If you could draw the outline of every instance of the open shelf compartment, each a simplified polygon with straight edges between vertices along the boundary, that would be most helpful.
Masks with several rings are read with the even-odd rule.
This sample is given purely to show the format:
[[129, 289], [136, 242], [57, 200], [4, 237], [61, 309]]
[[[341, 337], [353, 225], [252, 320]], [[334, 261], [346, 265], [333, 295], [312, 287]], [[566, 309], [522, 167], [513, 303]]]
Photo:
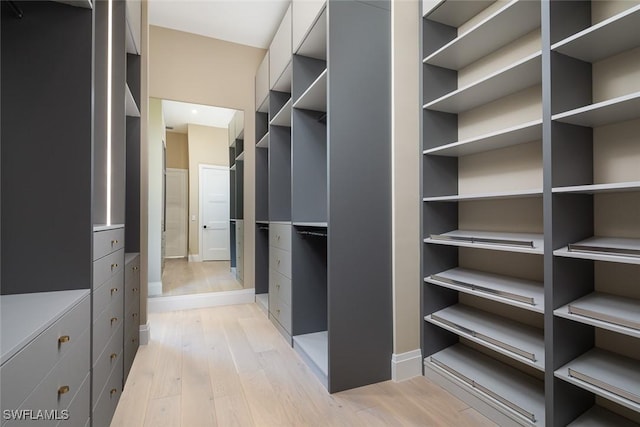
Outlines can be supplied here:
[[629, 94], [592, 104], [553, 115], [552, 120], [581, 126], [592, 127], [597, 127], [634, 119], [640, 117], [640, 92], [635, 92]]
[[627, 418], [621, 416], [600, 406], [595, 405], [590, 409], [568, 425], [567, 427], [638, 427], [639, 424], [635, 423]]
[[517, 233], [495, 232], [463, 230], [454, 230], [446, 233], [431, 235], [423, 241], [428, 243], [466, 247], [470, 247], [497, 250], [526, 253], [542, 254], [544, 246], [543, 234]]
[[305, 109], [314, 111], [327, 112], [327, 70], [325, 69], [316, 79], [294, 104], [294, 108]]
[[318, 332], [294, 336], [293, 341], [294, 349], [306, 360], [312, 363], [307, 363], [323, 383], [326, 388], [328, 376], [328, 331]]
[[633, 264], [640, 264], [640, 239], [632, 238], [593, 237], [582, 241], [568, 245], [563, 248], [554, 251], [554, 255], [567, 257]]

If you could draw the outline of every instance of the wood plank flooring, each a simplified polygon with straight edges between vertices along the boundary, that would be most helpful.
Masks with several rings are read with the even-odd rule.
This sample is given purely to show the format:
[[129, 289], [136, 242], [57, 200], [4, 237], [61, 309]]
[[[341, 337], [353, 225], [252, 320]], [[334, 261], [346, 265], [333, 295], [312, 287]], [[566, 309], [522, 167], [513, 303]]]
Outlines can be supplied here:
[[111, 425], [115, 427], [128, 426], [170, 427], [247, 426], [493, 426], [496, 425], [438, 386], [421, 377], [398, 383], [389, 381], [330, 395], [255, 304], [240, 305], [154, 314], [150, 314], [151, 340], [148, 345], [140, 347]]
[[162, 296], [182, 295], [223, 291], [239, 290], [243, 289], [243, 284], [236, 280], [234, 274], [231, 273], [229, 261], [188, 262], [186, 258], [179, 258], [177, 259], [165, 259], [165, 265], [162, 276], [163, 291]]

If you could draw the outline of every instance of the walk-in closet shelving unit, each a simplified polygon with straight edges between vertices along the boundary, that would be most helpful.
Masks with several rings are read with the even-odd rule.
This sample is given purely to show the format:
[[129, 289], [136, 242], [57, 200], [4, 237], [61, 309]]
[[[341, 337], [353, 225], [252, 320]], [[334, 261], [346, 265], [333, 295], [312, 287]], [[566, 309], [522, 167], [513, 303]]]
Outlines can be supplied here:
[[[607, 409], [637, 420], [638, 377], [638, 294], [631, 285], [638, 272], [633, 238], [638, 237], [638, 167], [637, 130], [637, 109], [629, 109], [638, 87], [638, 38], [630, 29], [638, 22], [637, 6], [628, 2], [466, 2], [444, 1], [424, 10], [423, 27], [423, 230], [425, 241], [423, 248], [422, 344], [426, 373], [502, 424], [565, 425], [581, 417], [575, 425], [614, 416]], [[612, 254], [609, 249], [596, 248], [612, 241], [622, 247], [622, 253]], [[618, 425], [614, 421], [595, 425]]]
[[244, 149], [244, 111], [237, 111], [232, 118], [228, 126], [229, 154], [230, 178], [230, 265], [232, 269], [235, 268], [236, 279], [242, 282], [244, 278], [243, 245], [244, 217], [244, 194], [244, 158], [245, 154]]
[[291, 323], [294, 346], [331, 392], [357, 387], [389, 378], [391, 349], [390, 206], [390, 113], [389, 109], [390, 17], [390, 2], [293, 2], [292, 117], [291, 272]]

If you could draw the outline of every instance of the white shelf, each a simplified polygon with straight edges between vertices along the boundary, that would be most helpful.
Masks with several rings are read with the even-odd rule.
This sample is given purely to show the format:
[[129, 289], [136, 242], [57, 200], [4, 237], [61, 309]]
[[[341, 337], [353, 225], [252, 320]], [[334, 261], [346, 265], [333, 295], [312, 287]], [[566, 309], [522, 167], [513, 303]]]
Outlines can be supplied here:
[[554, 251], [554, 255], [566, 257], [623, 263], [640, 265], [640, 255], [633, 255], [640, 250], [640, 239], [624, 238], [598, 237], [593, 237]]
[[496, 1], [494, 0], [459, 0], [453, 1], [441, 0], [438, 4], [424, 15], [427, 19], [457, 28]]
[[257, 112], [268, 113], [269, 111], [269, 96], [267, 95], [257, 108], [256, 110]]
[[459, 157], [468, 155], [521, 144], [541, 139], [542, 137], [542, 120], [536, 120], [512, 127], [481, 135], [438, 147], [424, 150], [424, 154]]
[[236, 158], [236, 162], [239, 161], [243, 161], [245, 157], [245, 153], [244, 151], [240, 153]]
[[539, 282], [504, 276], [473, 270], [458, 267], [426, 277], [425, 282], [495, 301], [532, 311], [540, 313], [544, 313], [544, 291], [543, 284]]
[[235, 163], [230, 167], [230, 171], [235, 171], [236, 169], [236, 165]]
[[326, 222], [293, 222], [294, 227], [295, 226], [308, 227], [327, 228], [328, 227], [328, 223]]
[[327, 70], [326, 68], [293, 105], [294, 108], [311, 110], [316, 111], [326, 112], [327, 108]]
[[271, 221], [268, 223], [272, 224], [287, 225], [292, 225], [292, 222], [288, 221]]
[[555, 315], [561, 317], [638, 338], [640, 338], [640, 300], [612, 295], [604, 293], [594, 292], [554, 311]]
[[504, 317], [495, 315], [475, 308], [457, 304], [425, 316], [425, 320], [440, 327], [470, 340], [539, 370], [544, 372], [544, 338], [542, 330], [512, 320]]
[[426, 197], [422, 200], [425, 202], [461, 201], [486, 200], [508, 199], [513, 198], [542, 197], [542, 188], [538, 189], [533, 189], [502, 192], [484, 193], [457, 195], [428, 197]]
[[438, 235], [432, 235], [424, 240], [425, 243], [429, 243], [446, 245], [513, 252], [536, 254], [543, 254], [544, 247], [543, 234], [493, 232], [464, 230], [456, 230]]
[[304, 37], [302, 42], [295, 53], [304, 56], [326, 61], [327, 55], [327, 17], [326, 6], [325, 6], [307, 33]]
[[292, 77], [292, 61], [290, 60], [288, 64], [282, 73], [273, 86], [272, 90], [281, 92], [285, 92], [290, 93], [291, 91]]
[[555, 371], [555, 376], [575, 385], [628, 408], [640, 412], [640, 365], [640, 361], [609, 352], [598, 348], [594, 348]]
[[626, 121], [640, 117], [640, 92], [635, 92], [623, 96], [589, 105], [561, 113], [552, 116], [552, 120], [581, 126], [596, 127]]
[[426, 104], [422, 108], [449, 113], [460, 113], [501, 98], [540, 83], [542, 78], [541, 59], [541, 52], [539, 51], [520, 60], [487, 76], [481, 80], [465, 86]]
[[125, 112], [126, 116], [135, 117], [140, 117], [140, 112], [136, 104], [133, 96], [128, 85], [125, 83]]
[[291, 115], [292, 101], [293, 100], [289, 99], [270, 121], [270, 125], [273, 125], [289, 127], [291, 126]]
[[640, 25], [640, 5], [636, 5], [618, 14], [552, 45], [551, 50], [588, 62], [592, 63], [636, 47], [640, 46], [640, 40], [637, 36], [637, 32]]
[[574, 193], [591, 194], [611, 192], [611, 193], [620, 192], [628, 192], [640, 190], [640, 181], [634, 181], [630, 182], [625, 182], [601, 184], [596, 184], [561, 187], [556, 187], [552, 189], [553, 193]]
[[425, 367], [439, 373], [460, 386], [464, 387], [493, 406], [514, 415], [521, 421], [534, 425], [544, 425], [544, 388], [542, 382], [521, 372], [516, 369], [495, 360], [479, 352], [460, 344], [456, 344], [431, 356], [425, 358]]
[[258, 142], [256, 145], [256, 147], [261, 148], [269, 148], [269, 132], [267, 132]]
[[600, 406], [594, 406], [567, 426], [568, 427], [638, 427], [638, 424], [630, 420]]
[[312, 371], [316, 374], [326, 387], [328, 382], [328, 331], [313, 333], [295, 336], [293, 338], [293, 347], [305, 360]]
[[96, 232], [111, 230], [117, 229], [124, 228], [124, 224], [112, 224], [108, 225], [104, 224], [94, 224], [93, 227], [93, 231]]
[[535, 1], [513, 0], [502, 8], [480, 22], [469, 30], [424, 59], [425, 63], [451, 69], [459, 70], [518, 38], [540, 27], [540, 3]]

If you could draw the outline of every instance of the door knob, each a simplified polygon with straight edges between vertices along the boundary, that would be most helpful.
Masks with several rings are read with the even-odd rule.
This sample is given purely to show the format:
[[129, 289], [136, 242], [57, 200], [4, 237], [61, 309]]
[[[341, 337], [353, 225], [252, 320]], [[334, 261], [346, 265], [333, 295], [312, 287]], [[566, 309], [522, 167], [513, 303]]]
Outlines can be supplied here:
[[202, 227], [206, 229], [207, 227], [207, 225], [205, 225]]

